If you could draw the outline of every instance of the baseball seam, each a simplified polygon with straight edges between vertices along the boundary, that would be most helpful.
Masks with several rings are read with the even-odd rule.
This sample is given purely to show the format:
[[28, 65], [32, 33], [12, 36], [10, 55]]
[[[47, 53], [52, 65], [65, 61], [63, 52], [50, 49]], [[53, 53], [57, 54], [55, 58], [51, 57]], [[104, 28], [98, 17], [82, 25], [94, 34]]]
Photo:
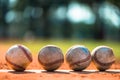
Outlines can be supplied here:
[[84, 59], [76, 62], [70, 64], [70, 66], [75, 65], [81, 63], [83, 63], [87, 61], [91, 58], [91, 57], [90, 53], [87, 57], [87, 58]]
[[32, 58], [28, 55], [27, 51], [20, 45], [17, 46], [23, 51], [23, 52], [26, 56], [30, 62], [32, 62]]
[[13, 63], [7, 59], [7, 58], [6, 56], [6, 61], [10, 64], [17, 68], [24, 70], [25, 69], [21, 66], [14, 63]]
[[97, 51], [96, 51], [93, 57], [93, 58], [99, 65], [104, 66], [109, 66], [115, 62], [116, 61], [114, 61], [107, 63], [103, 63], [98, 60], [96, 56]]

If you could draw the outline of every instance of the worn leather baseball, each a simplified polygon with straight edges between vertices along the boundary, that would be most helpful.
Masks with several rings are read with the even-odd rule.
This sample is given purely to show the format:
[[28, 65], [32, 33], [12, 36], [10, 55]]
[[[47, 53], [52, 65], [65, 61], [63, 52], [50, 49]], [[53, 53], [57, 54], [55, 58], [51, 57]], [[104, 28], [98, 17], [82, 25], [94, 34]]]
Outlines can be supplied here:
[[5, 58], [7, 63], [9, 67], [16, 71], [24, 71], [28, 65], [32, 62], [32, 55], [29, 49], [23, 45], [15, 45], [11, 47], [10, 47], [6, 53]]
[[49, 71], [53, 71], [57, 69], [61, 66], [64, 61], [64, 56], [61, 49], [58, 47], [54, 45], [48, 45], [44, 47], [40, 50], [40, 51], [38, 55], [38, 60], [39, 62], [45, 70]]
[[98, 70], [103, 71], [104, 71], [110, 68], [110, 67], [115, 61], [115, 57], [113, 51], [110, 47], [106, 46], [99, 46], [95, 48], [92, 52], [92, 59], [94, 63]]
[[91, 57], [90, 52], [86, 47], [79, 45], [74, 45], [76, 46], [72, 46], [67, 52], [65, 57], [66, 59], [66, 61], [71, 69], [76, 71], [80, 71], [83, 70], [88, 67], [91, 61]]

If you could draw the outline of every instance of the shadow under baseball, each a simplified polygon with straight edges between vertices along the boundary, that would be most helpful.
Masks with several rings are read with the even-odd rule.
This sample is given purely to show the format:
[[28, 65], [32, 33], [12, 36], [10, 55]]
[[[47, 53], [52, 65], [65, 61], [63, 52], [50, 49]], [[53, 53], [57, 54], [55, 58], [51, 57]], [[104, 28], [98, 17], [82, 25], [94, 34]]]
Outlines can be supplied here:
[[43, 73], [54, 74], [58, 73], [59, 74], [70, 74], [70, 72], [62, 71], [41, 71], [41, 73]]
[[28, 71], [21, 71], [23, 72], [19, 71], [8, 71], [8, 73], [19, 74], [29, 74], [34, 73], [36, 72]]
[[92, 70], [85, 70], [81, 71], [69, 71], [73, 73], [83, 74], [87, 74], [96, 73], [100, 73], [98, 74], [102, 73], [106, 73], [115, 74], [119, 73], [118, 74], [120, 73], [120, 70], [108, 70], [104, 71]]
[[73, 73], [84, 74], [88, 74], [99, 73], [97, 74], [104, 73], [117, 74], [119, 74], [120, 72], [120, 70], [109, 70], [105, 71], [91, 70], [86, 70], [80, 71], [66, 70], [59, 70], [53, 71], [39, 70], [33, 70], [27, 71], [27, 70], [22, 72], [16, 71], [8, 71], [8, 73], [19, 74], [28, 74], [37, 73], [41, 73], [54, 74], [69, 74]]
[[81, 71], [69, 71], [72, 73], [85, 74], [98, 73], [99, 73], [99, 71], [91, 70], [85, 70]]

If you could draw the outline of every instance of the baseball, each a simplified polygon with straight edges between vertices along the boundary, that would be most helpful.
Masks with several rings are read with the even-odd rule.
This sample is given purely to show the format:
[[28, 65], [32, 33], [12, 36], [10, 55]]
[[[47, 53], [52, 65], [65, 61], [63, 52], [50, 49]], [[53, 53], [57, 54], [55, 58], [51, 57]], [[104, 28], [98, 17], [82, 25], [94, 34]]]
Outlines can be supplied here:
[[28, 65], [32, 62], [32, 55], [29, 49], [23, 45], [15, 45], [11, 47], [10, 47], [6, 53], [5, 58], [7, 63], [10, 68], [16, 71], [24, 71]]
[[45, 70], [49, 71], [53, 71], [57, 69], [61, 66], [64, 61], [64, 56], [61, 49], [56, 46], [52, 45], [48, 45], [44, 47], [40, 50], [40, 51], [38, 55], [38, 60], [39, 62]]
[[92, 59], [94, 63], [98, 70], [103, 71], [104, 71], [110, 68], [110, 67], [115, 61], [115, 59], [113, 51], [110, 47], [104, 46], [99, 46], [95, 48], [92, 52]]
[[77, 71], [81, 71], [88, 67], [91, 61], [91, 57], [90, 52], [86, 47], [79, 45], [78, 45], [71, 47], [67, 52], [65, 57], [66, 59], [66, 61], [71, 69]]

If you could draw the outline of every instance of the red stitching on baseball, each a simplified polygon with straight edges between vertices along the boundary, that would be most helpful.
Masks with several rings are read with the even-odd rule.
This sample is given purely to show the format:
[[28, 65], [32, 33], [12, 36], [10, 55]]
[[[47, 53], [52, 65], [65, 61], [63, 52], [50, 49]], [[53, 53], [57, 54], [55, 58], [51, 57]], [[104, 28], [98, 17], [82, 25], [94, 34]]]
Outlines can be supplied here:
[[91, 58], [91, 57], [90, 53], [87, 57], [87, 58], [84, 59], [76, 62], [70, 64], [70, 66], [75, 65], [81, 63], [83, 63], [87, 61]]
[[24, 70], [26, 69], [21, 66], [14, 63], [13, 63], [7, 59], [7, 58], [6, 56], [6, 61], [10, 64], [20, 69]]
[[96, 51], [93, 57], [94, 59], [99, 65], [104, 66], [109, 66], [115, 62], [116, 61], [114, 61], [107, 63], [103, 63], [99, 61], [96, 57], [96, 55], [97, 51]]
[[32, 62], [32, 58], [28, 55], [27, 51], [20, 45], [17, 46], [24, 52], [24, 53], [30, 62]]

